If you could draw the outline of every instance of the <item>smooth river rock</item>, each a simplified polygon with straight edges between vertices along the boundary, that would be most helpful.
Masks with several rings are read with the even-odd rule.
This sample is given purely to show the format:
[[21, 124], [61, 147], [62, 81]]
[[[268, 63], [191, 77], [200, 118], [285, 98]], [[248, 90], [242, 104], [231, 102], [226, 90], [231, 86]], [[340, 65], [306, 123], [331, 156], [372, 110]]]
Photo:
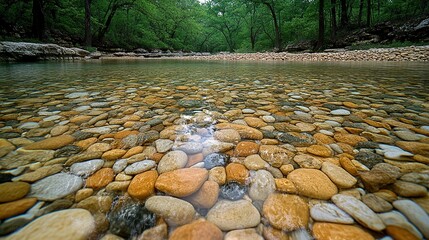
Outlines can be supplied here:
[[142, 161], [136, 162], [126, 167], [124, 171], [125, 174], [132, 175], [138, 174], [149, 170], [155, 167], [156, 166], [156, 162], [152, 160], [146, 160]]
[[22, 198], [29, 193], [30, 189], [30, 184], [23, 182], [8, 182], [0, 184], [0, 203], [14, 201]]
[[379, 216], [385, 224], [387, 226], [396, 226], [405, 229], [414, 235], [419, 239], [423, 239], [423, 236], [419, 231], [414, 225], [410, 223], [408, 219], [398, 211], [392, 211], [380, 214], [379, 215]]
[[338, 188], [350, 188], [356, 184], [357, 183], [357, 179], [347, 172], [347, 171], [340, 167], [332, 163], [328, 162], [324, 162], [322, 165], [322, 172], [323, 172], [336, 184]]
[[27, 225], [16, 233], [8, 237], [9, 240], [13, 240], [32, 239], [36, 240], [53, 239], [70, 239], [71, 235], [75, 240], [85, 240], [91, 238], [95, 230], [95, 220], [89, 211], [82, 209], [71, 209], [67, 210], [57, 211], [56, 212], [45, 215], [39, 218]]
[[317, 221], [326, 222], [338, 223], [343, 224], [353, 224], [354, 222], [353, 218], [348, 214], [339, 208], [334, 204], [330, 203], [320, 203], [313, 205], [310, 210], [310, 214], [313, 219]]
[[50, 201], [62, 198], [70, 194], [75, 192], [80, 189], [83, 185], [83, 180], [79, 177], [71, 174], [65, 173], [60, 173], [53, 175], [36, 182], [31, 185], [31, 191], [29, 196], [38, 198], [39, 200]]
[[273, 175], [269, 172], [265, 170], [259, 170], [255, 172], [257, 173], [252, 174], [251, 177], [251, 182], [249, 190], [249, 195], [252, 200], [257, 201], [265, 201], [265, 200], [269, 195], [275, 191], [276, 187]]
[[168, 224], [173, 226], [182, 225], [189, 223], [193, 220], [195, 213], [196, 213], [194, 207], [189, 203], [183, 200], [176, 198], [168, 196], [154, 196], [147, 199], [145, 203], [145, 207], [149, 210], [159, 215], [164, 218], [164, 219]]
[[199, 220], [179, 227], [174, 230], [170, 235], [169, 240], [198, 240], [202, 239], [215, 240], [222, 240], [223, 236], [222, 231], [214, 224], [208, 221], [201, 221]]
[[300, 168], [302, 169], [297, 169], [288, 174], [287, 179], [291, 180], [295, 185], [299, 193], [300, 194], [307, 197], [319, 199], [326, 200], [330, 199], [333, 195], [337, 194], [338, 190], [336, 186], [322, 171], [314, 169], [304, 169]]
[[425, 238], [429, 238], [429, 216], [419, 205], [414, 202], [410, 200], [398, 200], [393, 202], [393, 206], [406, 216], [414, 225], [418, 228]]
[[258, 211], [249, 201], [243, 200], [233, 201], [225, 200], [221, 200], [212, 208], [211, 208], [207, 215], [207, 220], [213, 223], [219, 227], [223, 231], [228, 231], [238, 229], [249, 228], [254, 227], [260, 223], [261, 217]]
[[347, 239], [348, 240], [371, 240], [375, 239], [371, 234], [358, 227], [350, 225], [339, 224], [333, 223], [324, 223], [318, 222], [313, 225], [312, 233], [314, 237], [319, 240]]
[[174, 150], [176, 151], [171, 151], [164, 155], [160, 161], [159, 161], [157, 169], [160, 174], [178, 169], [185, 167], [186, 164], [188, 160], [188, 156], [185, 152], [178, 150]]
[[159, 176], [155, 184], [155, 188], [172, 196], [179, 197], [186, 197], [199, 190], [208, 177], [208, 172], [206, 169], [196, 168], [184, 168], [164, 173]]
[[88, 176], [94, 173], [101, 168], [104, 164], [104, 160], [99, 159], [95, 159], [93, 160], [87, 161], [73, 164], [70, 168], [70, 172], [76, 175], [83, 176]]
[[332, 197], [332, 201], [340, 208], [349, 214], [358, 222], [364, 226], [375, 231], [381, 231], [385, 229], [385, 226], [382, 220], [366, 205], [362, 202], [355, 198], [351, 196], [343, 194], [338, 194]]

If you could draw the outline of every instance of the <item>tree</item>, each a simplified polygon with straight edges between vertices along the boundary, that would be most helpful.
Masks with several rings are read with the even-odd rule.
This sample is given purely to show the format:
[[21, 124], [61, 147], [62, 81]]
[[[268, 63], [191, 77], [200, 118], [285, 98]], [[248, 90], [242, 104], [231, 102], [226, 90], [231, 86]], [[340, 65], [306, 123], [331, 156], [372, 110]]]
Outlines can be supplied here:
[[85, 0], [85, 46], [90, 46], [92, 45], [92, 41], [91, 24], [91, 0]]
[[331, 0], [331, 39], [334, 43], [336, 40], [336, 32], [337, 28], [336, 17], [336, 0]]
[[367, 24], [366, 22], [367, 27], [369, 27], [371, 23], [371, 0], [367, 0]]
[[343, 28], [347, 27], [349, 23], [348, 12], [347, 0], [340, 0], [341, 6], [341, 19], [340, 17], [341, 27]]
[[254, 2], [258, 2], [264, 4], [268, 9], [271, 15], [274, 27], [275, 36], [275, 40], [274, 44], [276, 52], [277, 51], [281, 51], [283, 47], [282, 44], [282, 36], [280, 28], [280, 22], [279, 15], [276, 11], [277, 0], [253, 0]]
[[33, 0], [32, 12], [33, 16], [32, 32], [34, 37], [39, 39], [42, 40], [46, 38], [45, 25], [45, 17], [43, 9], [43, 1], [41, 0]]
[[319, 23], [318, 36], [318, 40], [316, 48], [316, 50], [318, 50], [322, 48], [324, 44], [324, 32], [325, 28], [324, 21], [324, 0], [319, 0]]

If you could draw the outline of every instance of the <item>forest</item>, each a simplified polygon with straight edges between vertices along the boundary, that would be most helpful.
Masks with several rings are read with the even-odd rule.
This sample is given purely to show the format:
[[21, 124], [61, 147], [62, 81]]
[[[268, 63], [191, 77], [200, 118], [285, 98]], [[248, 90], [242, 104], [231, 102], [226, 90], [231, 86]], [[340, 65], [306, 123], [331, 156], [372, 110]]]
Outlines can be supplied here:
[[429, 17], [429, 1], [425, 0], [208, 0], [204, 1], [190, 0], [0, 0], [0, 40], [51, 42], [65, 45], [80, 46], [90, 50], [96, 47], [132, 49], [155, 49], [206, 52], [218, 52], [222, 51], [235, 52], [282, 51], [289, 45], [304, 42], [312, 44], [316, 49], [340, 46], [343, 39], [352, 33], [379, 24], [401, 22], [408, 20], [421, 20]]

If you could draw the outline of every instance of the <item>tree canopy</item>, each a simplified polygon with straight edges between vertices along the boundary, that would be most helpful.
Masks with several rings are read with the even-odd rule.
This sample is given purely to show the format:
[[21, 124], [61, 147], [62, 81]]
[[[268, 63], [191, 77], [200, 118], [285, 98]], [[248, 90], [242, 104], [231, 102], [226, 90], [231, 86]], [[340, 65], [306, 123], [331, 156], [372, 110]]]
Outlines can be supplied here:
[[239, 52], [282, 50], [289, 44], [300, 42], [311, 42], [318, 48], [325, 44], [335, 45], [339, 37], [343, 36], [354, 30], [374, 25], [381, 22], [429, 17], [429, 4], [427, 0], [267, 0], [210, 0], [203, 2], [194, 0], [29, 0], [0, 0], [0, 39], [38, 39], [45, 42], [54, 42], [82, 46], [156, 49], [171, 50], [216, 52], [221, 51]]

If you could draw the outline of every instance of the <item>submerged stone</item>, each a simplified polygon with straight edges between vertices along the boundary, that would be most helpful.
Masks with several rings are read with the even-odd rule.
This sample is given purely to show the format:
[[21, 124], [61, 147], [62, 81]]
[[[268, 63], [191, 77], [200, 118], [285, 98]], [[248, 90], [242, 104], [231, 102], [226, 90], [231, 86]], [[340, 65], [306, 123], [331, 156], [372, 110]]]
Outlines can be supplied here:
[[230, 200], [235, 201], [243, 198], [247, 191], [247, 187], [237, 182], [232, 181], [228, 183], [222, 186], [221, 185], [220, 192], [221, 197]]
[[204, 159], [204, 167], [209, 170], [215, 167], [220, 166], [224, 166], [228, 163], [229, 159], [229, 156], [219, 153], [214, 153], [207, 155]]

